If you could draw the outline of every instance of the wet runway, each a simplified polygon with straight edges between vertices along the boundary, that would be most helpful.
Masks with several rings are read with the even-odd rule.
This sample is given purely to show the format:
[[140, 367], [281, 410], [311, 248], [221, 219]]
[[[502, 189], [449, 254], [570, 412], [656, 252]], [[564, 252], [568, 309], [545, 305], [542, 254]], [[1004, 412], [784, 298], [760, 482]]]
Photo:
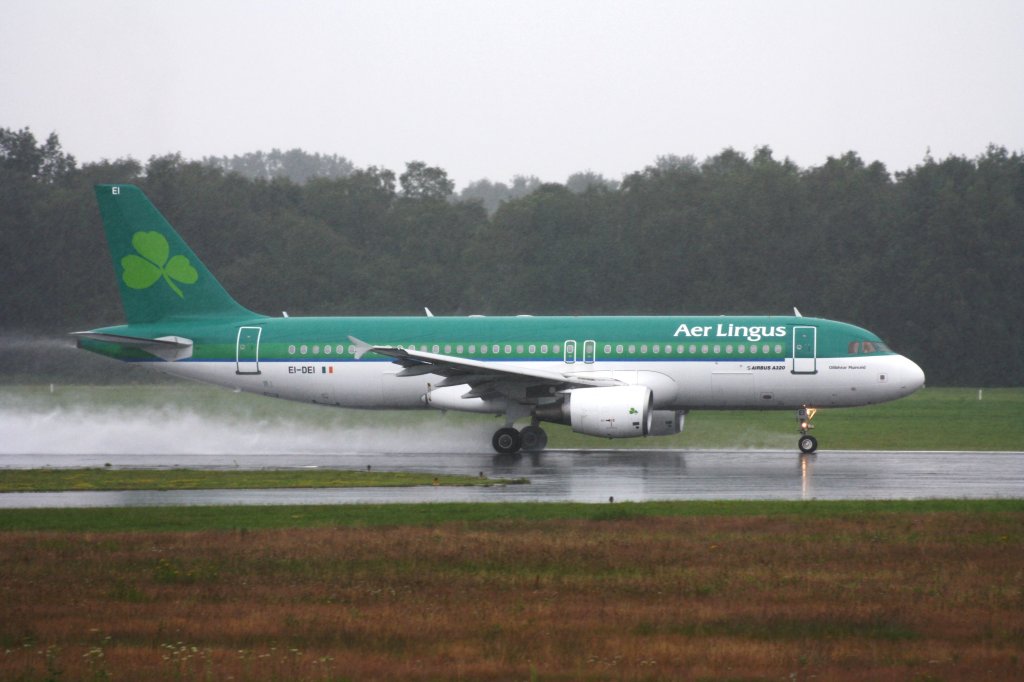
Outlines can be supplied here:
[[218, 455], [116, 454], [5, 454], [0, 457], [0, 468], [71, 467], [170, 468], [326, 468], [398, 471], [483, 475], [493, 478], [529, 478], [530, 484], [464, 488], [446, 487], [330, 489], [17, 493], [0, 494], [0, 508], [59, 507], [99, 507], [232, 504], [338, 504], [396, 502], [453, 502], [558, 501], [591, 502], [690, 499], [829, 499], [1024, 498], [1024, 452], [887, 452], [823, 451], [813, 456], [784, 451], [612, 450], [553, 450], [538, 455], [500, 456], [489, 453], [338, 453]]

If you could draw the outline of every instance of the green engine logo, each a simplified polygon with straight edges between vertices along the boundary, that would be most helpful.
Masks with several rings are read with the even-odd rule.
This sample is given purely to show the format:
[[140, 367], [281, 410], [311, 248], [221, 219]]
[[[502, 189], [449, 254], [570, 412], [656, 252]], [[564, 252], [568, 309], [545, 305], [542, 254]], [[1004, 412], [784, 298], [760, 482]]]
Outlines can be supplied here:
[[169, 257], [169, 244], [163, 235], [155, 231], [137, 232], [132, 236], [132, 245], [139, 255], [131, 254], [121, 259], [121, 264], [124, 269], [122, 279], [128, 287], [141, 290], [149, 288], [162, 278], [176, 295], [184, 299], [184, 293], [174, 282], [190, 285], [198, 281], [198, 273], [187, 257], [180, 255]]

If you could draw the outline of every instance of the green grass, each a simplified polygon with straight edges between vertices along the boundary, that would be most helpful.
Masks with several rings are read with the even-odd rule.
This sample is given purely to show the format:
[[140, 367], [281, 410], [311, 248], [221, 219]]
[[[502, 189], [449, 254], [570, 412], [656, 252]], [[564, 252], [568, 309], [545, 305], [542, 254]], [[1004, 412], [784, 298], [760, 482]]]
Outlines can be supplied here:
[[511, 483], [526, 483], [525, 479], [500, 480], [462, 475], [436, 475], [424, 473], [323, 470], [202, 470], [182, 469], [142, 470], [136, 469], [91, 468], [87, 469], [50, 469], [0, 470], [0, 493], [21, 492], [75, 491], [174, 490], [298, 488], [402, 487], [435, 485], [442, 486], [486, 486]]
[[955, 512], [960, 513], [1024, 513], [1024, 500], [901, 500], [897, 501], [670, 501], [605, 504], [564, 503], [433, 503], [411, 504], [281, 506], [224, 506], [0, 510], [0, 531], [63, 531], [86, 532], [182, 531], [329, 527], [372, 527], [433, 526], [451, 523], [462, 524], [575, 520], [599, 522], [641, 518], [695, 516], [768, 517], [787, 516], [813, 518], [852, 517], [868, 514]]

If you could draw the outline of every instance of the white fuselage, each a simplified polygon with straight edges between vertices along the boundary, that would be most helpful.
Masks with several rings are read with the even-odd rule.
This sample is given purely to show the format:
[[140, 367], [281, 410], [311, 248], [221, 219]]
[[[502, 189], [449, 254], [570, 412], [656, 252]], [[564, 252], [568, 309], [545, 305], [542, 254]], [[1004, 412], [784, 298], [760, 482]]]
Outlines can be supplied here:
[[[712, 361], [670, 360], [634, 362], [614, 361], [568, 364], [555, 361], [521, 361], [519, 367], [556, 370], [567, 375], [611, 379], [624, 384], [643, 384], [652, 388], [655, 409], [672, 410], [707, 409], [793, 409], [802, 405], [829, 407], [861, 406], [893, 400], [911, 394], [923, 384], [924, 374], [914, 362], [898, 354], [866, 357], [817, 358], [815, 373], [792, 373], [793, 359], [762, 361]], [[426, 395], [443, 391], [447, 399], [434, 407], [484, 412], [502, 412], [501, 405], [468, 399], [461, 404], [450, 399], [468, 391], [468, 387], [435, 388], [444, 378], [434, 374], [406, 377], [396, 376], [402, 368], [386, 360], [307, 360], [259, 362], [259, 374], [237, 374], [235, 362], [191, 362], [157, 363], [153, 366], [169, 374], [268, 396], [334, 406], [371, 409], [414, 409], [432, 406]]]

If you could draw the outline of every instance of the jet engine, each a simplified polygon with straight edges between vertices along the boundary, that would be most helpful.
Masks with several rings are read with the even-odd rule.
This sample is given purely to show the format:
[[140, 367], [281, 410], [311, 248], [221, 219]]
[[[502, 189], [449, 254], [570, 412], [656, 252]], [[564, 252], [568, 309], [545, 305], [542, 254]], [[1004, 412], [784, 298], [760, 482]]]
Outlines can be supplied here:
[[573, 431], [590, 435], [609, 438], [621, 438], [647, 436], [651, 431], [653, 413], [653, 394], [648, 386], [628, 386], [600, 387], [576, 389], [568, 393], [563, 401], [539, 406], [533, 410], [533, 415], [540, 420], [571, 425]]

